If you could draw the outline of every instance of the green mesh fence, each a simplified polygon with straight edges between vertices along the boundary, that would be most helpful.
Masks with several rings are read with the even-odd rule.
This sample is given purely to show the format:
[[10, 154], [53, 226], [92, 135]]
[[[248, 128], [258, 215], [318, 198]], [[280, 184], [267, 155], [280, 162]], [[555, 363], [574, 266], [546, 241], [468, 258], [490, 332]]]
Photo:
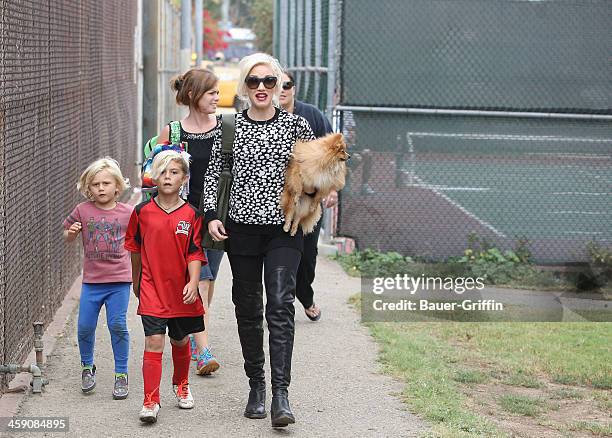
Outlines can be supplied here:
[[[346, 135], [352, 154], [347, 188], [341, 193], [338, 234], [353, 237], [360, 249], [391, 250], [436, 261], [464, 253], [470, 233], [483, 237], [501, 248], [510, 248], [520, 239], [528, 239], [536, 262], [556, 264], [587, 261], [586, 245], [592, 240], [606, 246], [612, 245], [612, 91], [609, 85], [612, 42], [612, 2], [601, 0], [524, 1], [518, 0], [363, 0], [308, 2], [299, 0], [277, 3], [279, 55], [299, 72], [303, 47], [291, 43], [294, 34], [302, 35], [297, 24], [306, 6], [314, 4], [328, 20], [314, 30], [331, 44], [322, 44], [323, 65], [336, 66], [325, 73], [334, 77], [336, 126]], [[319, 97], [328, 93], [321, 88], [318, 97], [307, 92], [298, 96], [324, 108]]]

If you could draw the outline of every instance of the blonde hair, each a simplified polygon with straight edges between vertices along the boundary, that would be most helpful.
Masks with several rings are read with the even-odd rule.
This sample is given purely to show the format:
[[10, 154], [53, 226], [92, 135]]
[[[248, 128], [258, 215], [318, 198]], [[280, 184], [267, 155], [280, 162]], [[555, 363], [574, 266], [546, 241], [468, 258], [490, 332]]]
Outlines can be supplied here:
[[186, 152], [179, 152], [172, 150], [168, 150], [157, 153], [155, 156], [152, 163], [151, 176], [153, 180], [157, 181], [161, 175], [172, 161], [178, 162], [184, 174], [187, 176], [189, 175], [189, 165], [190, 155]]
[[115, 180], [117, 190], [116, 197], [128, 188], [130, 187], [128, 179], [124, 178], [120, 169], [118, 162], [112, 158], [107, 156], [91, 163], [82, 173], [77, 184], [77, 190], [89, 200], [93, 200], [93, 196], [89, 189], [89, 186], [94, 177], [100, 172], [104, 170], [108, 171]]
[[279, 61], [275, 58], [265, 53], [254, 53], [241, 59], [239, 63], [240, 73], [238, 81], [237, 94], [240, 99], [250, 104], [248, 97], [248, 90], [245, 83], [247, 77], [253, 68], [259, 65], [268, 65], [272, 70], [274, 75], [277, 79], [276, 87], [274, 89], [273, 102], [277, 107], [279, 104], [278, 99], [282, 89], [282, 77], [283, 71]]
[[[173, 78], [170, 82], [171, 89], [176, 91], [176, 102], [189, 107], [196, 105], [200, 98], [207, 92], [215, 87], [218, 83], [218, 78], [212, 71], [201, 68], [193, 68], [184, 73]], [[191, 98], [188, 94], [191, 93]]]

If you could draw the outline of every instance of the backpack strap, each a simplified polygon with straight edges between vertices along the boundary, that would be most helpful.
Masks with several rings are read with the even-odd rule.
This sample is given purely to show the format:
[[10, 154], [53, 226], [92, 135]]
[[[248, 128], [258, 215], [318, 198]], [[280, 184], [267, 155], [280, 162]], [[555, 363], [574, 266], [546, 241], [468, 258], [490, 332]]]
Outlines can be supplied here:
[[143, 160], [145, 163], [147, 159], [151, 153], [156, 144], [157, 144], [158, 136], [156, 135], [147, 141], [143, 149]]
[[168, 124], [169, 128], [169, 139], [171, 144], [180, 144], [180, 138], [181, 134], [180, 123], [179, 121], [172, 121]]
[[227, 154], [232, 155], [233, 144], [235, 132], [235, 114], [222, 114], [222, 154]]

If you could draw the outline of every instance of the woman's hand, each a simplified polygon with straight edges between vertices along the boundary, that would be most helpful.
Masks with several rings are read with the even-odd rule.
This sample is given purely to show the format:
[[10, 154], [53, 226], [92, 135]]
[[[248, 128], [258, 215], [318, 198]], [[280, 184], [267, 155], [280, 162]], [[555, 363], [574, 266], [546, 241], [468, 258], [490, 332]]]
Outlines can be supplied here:
[[337, 191], [333, 190], [329, 193], [329, 194], [323, 201], [324, 208], [328, 208], [332, 207], [336, 205], [338, 201], [338, 195]]
[[227, 239], [227, 235], [222, 222], [219, 220], [211, 220], [208, 225], [208, 230], [211, 236], [214, 241], [221, 241]]

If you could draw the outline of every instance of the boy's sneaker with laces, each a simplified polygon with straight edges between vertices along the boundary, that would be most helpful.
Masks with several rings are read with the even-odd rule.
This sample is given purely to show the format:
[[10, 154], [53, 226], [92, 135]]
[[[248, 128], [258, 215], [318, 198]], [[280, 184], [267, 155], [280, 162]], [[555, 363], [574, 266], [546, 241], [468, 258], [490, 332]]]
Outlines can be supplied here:
[[129, 391], [128, 382], [128, 375], [125, 373], [115, 373], [115, 382], [113, 392], [113, 399], [118, 400], [126, 399], [128, 395]]
[[140, 421], [147, 423], [154, 423], [157, 421], [157, 417], [160, 409], [160, 404], [153, 402], [144, 404], [139, 414]]
[[160, 409], [160, 404], [152, 400], [153, 393], [149, 393], [145, 395], [145, 399], [141, 410], [139, 416], [140, 421], [147, 423], [155, 423]]
[[191, 393], [189, 385], [187, 380], [185, 380], [178, 385], [173, 385], [174, 394], [176, 396], [179, 408], [184, 409], [192, 409], [194, 406], [194, 399]]
[[219, 369], [220, 365], [208, 347], [205, 347], [201, 354], [198, 357], [197, 366], [196, 371], [198, 375], [209, 375]]
[[193, 361], [197, 361], [198, 359], [198, 352], [197, 347], [194, 336], [193, 335], [189, 335], [190, 342], [191, 360]]
[[82, 365], [82, 392], [86, 393], [91, 391], [95, 388], [96, 384], [95, 374], [96, 372], [96, 366], [94, 365], [88, 366]]

